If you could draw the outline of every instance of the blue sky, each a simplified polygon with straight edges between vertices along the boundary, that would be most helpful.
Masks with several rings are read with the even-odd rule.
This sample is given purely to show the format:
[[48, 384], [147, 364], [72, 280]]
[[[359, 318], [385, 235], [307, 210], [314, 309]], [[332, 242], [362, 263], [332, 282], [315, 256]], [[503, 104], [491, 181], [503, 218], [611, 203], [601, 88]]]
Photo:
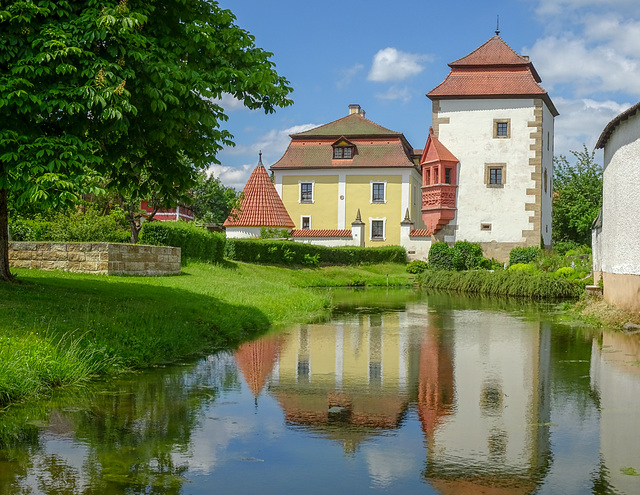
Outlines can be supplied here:
[[397, 0], [393, 2], [373, 0], [359, 2], [351, 0], [315, 2], [295, 0], [243, 0], [239, 2], [221, 0], [220, 5], [236, 14], [238, 25], [256, 37], [256, 45], [272, 53], [277, 71], [289, 80], [293, 88], [294, 105], [270, 115], [244, 108], [231, 98], [223, 99], [222, 104], [230, 118], [225, 127], [235, 135], [236, 148], [225, 148], [218, 156], [222, 165], [213, 165], [212, 171], [225, 185], [242, 189], [262, 150], [264, 165], [269, 166], [282, 156], [289, 141], [289, 135], [346, 116], [349, 104], [360, 104], [369, 119], [385, 127], [404, 134], [415, 149], [424, 147], [431, 122], [431, 102], [424, 95], [446, 78], [449, 63], [469, 53], [493, 36], [496, 28], [496, 16], [500, 15], [500, 35], [516, 52], [530, 57], [560, 114], [556, 119], [555, 155], [582, 149], [582, 142], [592, 149], [600, 133], [609, 120], [640, 100], [640, 0], [450, 0], [446, 2]]

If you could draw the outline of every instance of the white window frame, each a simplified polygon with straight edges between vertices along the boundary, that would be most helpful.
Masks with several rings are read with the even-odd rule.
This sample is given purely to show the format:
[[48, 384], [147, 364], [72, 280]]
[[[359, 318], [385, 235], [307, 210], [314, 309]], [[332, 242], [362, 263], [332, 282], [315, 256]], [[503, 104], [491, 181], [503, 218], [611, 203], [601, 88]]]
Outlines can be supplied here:
[[[372, 241], [385, 241], [386, 239], [386, 217], [382, 218], [371, 218], [370, 216], [369, 221], [369, 240]], [[373, 222], [376, 221], [382, 221], [383, 225], [383, 234], [381, 239], [379, 238], [374, 238], [373, 235]]]
[[308, 230], [311, 230], [311, 216], [309, 215], [301, 215], [300, 220], [300, 229], [303, 230], [307, 230], [302, 226], [304, 225], [303, 220], [306, 218], [308, 218], [309, 222], [309, 226]]
[[[371, 180], [370, 183], [370, 204], [386, 204], [387, 202], [387, 182], [386, 180], [382, 181], [378, 180]], [[373, 188], [374, 184], [383, 184], [383, 194], [384, 196], [383, 201], [374, 201], [373, 198]]]
[[[315, 181], [313, 180], [299, 180], [298, 183], [299, 187], [298, 194], [298, 203], [301, 204], [307, 204], [311, 203], [311, 204], [315, 203]], [[302, 201], [302, 184], [311, 184], [311, 201]]]

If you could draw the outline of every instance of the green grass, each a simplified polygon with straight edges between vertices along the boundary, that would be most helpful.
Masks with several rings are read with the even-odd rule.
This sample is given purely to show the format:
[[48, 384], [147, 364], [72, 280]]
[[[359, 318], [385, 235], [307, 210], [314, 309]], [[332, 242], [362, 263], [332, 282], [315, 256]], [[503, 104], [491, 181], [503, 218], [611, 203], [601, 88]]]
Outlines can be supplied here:
[[329, 293], [307, 290], [308, 287], [331, 287], [355, 285], [385, 285], [389, 273], [389, 285], [411, 285], [411, 279], [402, 265], [395, 264], [354, 267], [332, 267], [313, 269], [291, 269], [278, 267], [226, 262], [222, 264], [189, 263], [178, 277], [114, 277], [15, 269], [19, 284], [0, 284], [0, 407], [14, 401], [35, 396], [55, 386], [80, 382], [94, 376], [135, 368], [142, 368], [180, 359], [217, 348], [229, 347], [271, 328], [296, 322], [312, 322], [328, 316], [331, 304]]

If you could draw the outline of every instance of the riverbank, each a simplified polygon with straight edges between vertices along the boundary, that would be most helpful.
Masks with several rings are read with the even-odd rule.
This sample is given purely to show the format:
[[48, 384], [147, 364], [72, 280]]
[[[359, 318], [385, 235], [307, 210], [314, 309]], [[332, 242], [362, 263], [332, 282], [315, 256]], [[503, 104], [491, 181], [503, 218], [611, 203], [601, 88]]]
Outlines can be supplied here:
[[19, 284], [0, 284], [0, 408], [12, 402], [36, 396], [54, 387], [86, 381], [91, 377], [151, 366], [183, 359], [218, 348], [230, 347], [270, 328], [297, 322], [311, 322], [326, 318], [331, 308], [330, 296], [324, 292], [304, 290], [309, 287], [367, 286], [386, 285], [388, 273], [390, 285], [410, 285], [412, 280], [402, 264], [377, 265], [357, 267], [332, 267], [296, 270], [277, 267], [228, 262], [220, 265], [191, 263], [184, 267], [181, 275], [168, 277], [108, 277], [64, 272], [15, 269]]
[[[595, 326], [605, 327], [620, 330], [625, 330], [625, 324], [630, 323], [636, 326], [640, 326], [640, 313], [629, 312], [608, 304], [601, 297], [591, 296], [585, 296], [578, 301], [571, 309], [579, 318]], [[634, 332], [639, 329], [633, 327], [630, 331]]]

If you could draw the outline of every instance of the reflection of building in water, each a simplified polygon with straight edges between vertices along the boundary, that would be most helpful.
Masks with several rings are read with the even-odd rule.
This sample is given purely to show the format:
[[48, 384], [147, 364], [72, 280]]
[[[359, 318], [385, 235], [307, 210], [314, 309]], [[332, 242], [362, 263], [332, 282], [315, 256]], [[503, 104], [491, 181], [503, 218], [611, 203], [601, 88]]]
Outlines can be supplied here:
[[276, 361], [277, 361], [281, 344], [281, 337], [269, 336], [260, 339], [242, 344], [235, 353], [236, 361], [245, 379], [255, 398], [258, 396], [264, 387]]
[[640, 341], [640, 335], [627, 335], [604, 331], [602, 347], [594, 338], [591, 363], [591, 386], [598, 393], [600, 400], [600, 452], [603, 465], [607, 472], [608, 483], [611, 493], [640, 493], [640, 477], [631, 475], [635, 472], [640, 474], [640, 433], [638, 429], [638, 413], [640, 406]]
[[377, 429], [397, 428], [409, 403], [409, 384], [417, 381], [417, 359], [411, 359], [409, 340], [410, 328], [400, 320], [405, 316], [401, 313], [358, 315], [335, 325], [303, 325], [287, 335], [270, 383], [270, 390], [282, 406], [287, 421], [312, 428], [329, 437], [343, 442], [347, 451], [353, 451], [364, 438], [375, 433]]
[[[421, 358], [420, 395], [419, 409], [428, 448], [425, 476], [431, 485], [442, 493], [482, 493], [486, 494], [529, 493], [544, 475], [549, 447], [548, 423], [550, 418], [549, 387], [550, 328], [500, 313], [458, 311], [444, 321], [430, 322]], [[438, 326], [450, 327], [439, 331]]]

